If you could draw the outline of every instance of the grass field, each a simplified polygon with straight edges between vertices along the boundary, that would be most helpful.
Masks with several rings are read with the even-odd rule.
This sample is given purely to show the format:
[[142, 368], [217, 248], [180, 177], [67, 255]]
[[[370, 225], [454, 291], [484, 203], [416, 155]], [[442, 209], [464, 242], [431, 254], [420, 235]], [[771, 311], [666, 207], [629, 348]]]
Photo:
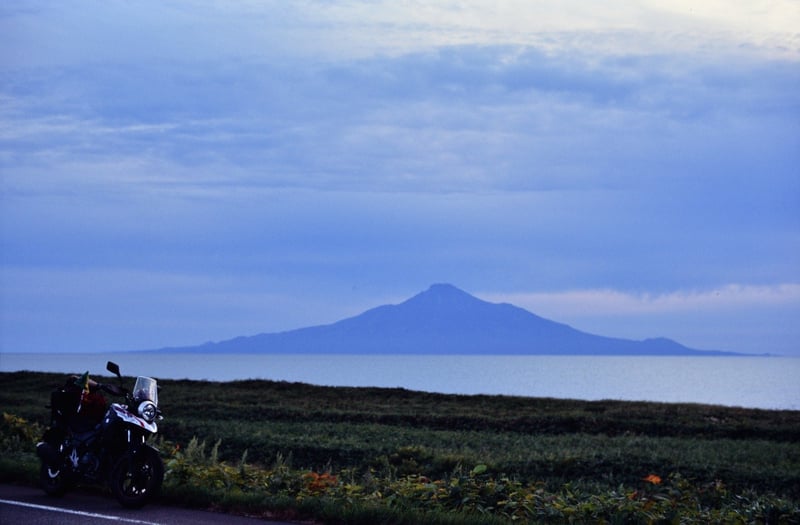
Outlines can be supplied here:
[[[161, 380], [161, 448], [168, 466], [165, 497], [182, 503], [311, 517], [330, 523], [469, 523], [543, 522], [698, 523], [800, 523], [800, 412], [759, 410], [700, 405], [432, 394], [398, 389], [325, 387], [270, 381], [205, 382]], [[64, 375], [21, 372], [1, 374], [0, 409], [23, 420], [5, 418], [2, 445], [10, 452], [32, 450], [25, 440], [47, 423], [49, 391], [63, 382]], [[3, 461], [3, 478], [33, 478], [34, 456], [22, 454], [19, 461]]]

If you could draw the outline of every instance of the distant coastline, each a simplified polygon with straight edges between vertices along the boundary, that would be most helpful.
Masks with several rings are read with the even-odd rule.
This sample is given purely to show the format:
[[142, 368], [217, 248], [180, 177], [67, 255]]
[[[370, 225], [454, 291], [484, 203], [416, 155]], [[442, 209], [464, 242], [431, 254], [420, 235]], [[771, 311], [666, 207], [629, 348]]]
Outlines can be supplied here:
[[183, 353], [122, 352], [81, 354], [0, 354], [0, 371], [11, 372], [24, 370], [63, 373], [89, 372], [102, 375], [107, 360], [117, 361], [128, 376], [144, 375], [158, 378], [221, 381], [263, 379], [331, 386], [371, 386], [465, 395], [480, 394], [591, 400], [614, 399], [634, 401], [685, 402], [767, 409], [800, 410], [800, 357], [782, 357], [714, 356], [703, 359], [696, 356], [548, 356], [426, 355], [264, 354], [205, 354], [200, 356]]

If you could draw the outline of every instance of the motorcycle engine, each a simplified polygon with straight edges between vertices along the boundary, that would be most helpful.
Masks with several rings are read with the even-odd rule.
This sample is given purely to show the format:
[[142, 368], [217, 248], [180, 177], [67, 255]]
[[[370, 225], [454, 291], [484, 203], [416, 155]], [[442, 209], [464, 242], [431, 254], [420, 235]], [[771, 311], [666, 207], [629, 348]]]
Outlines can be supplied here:
[[95, 478], [97, 474], [99, 467], [99, 460], [96, 455], [91, 452], [86, 452], [80, 457], [79, 464], [79, 470], [88, 478]]

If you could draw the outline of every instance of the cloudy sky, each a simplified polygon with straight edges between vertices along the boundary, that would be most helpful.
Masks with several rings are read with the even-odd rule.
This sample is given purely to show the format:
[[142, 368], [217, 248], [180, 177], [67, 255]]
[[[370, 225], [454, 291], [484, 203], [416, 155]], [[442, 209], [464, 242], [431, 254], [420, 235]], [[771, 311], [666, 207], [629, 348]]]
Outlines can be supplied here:
[[397, 303], [438, 282], [448, 282], [488, 301], [511, 303], [592, 333], [638, 339], [663, 335], [696, 348], [800, 355], [800, 5], [795, 1], [570, 0], [372, 1], [10, 1], [0, 4], [0, 279], [0, 352], [129, 350], [191, 344], [332, 322], [380, 304]]

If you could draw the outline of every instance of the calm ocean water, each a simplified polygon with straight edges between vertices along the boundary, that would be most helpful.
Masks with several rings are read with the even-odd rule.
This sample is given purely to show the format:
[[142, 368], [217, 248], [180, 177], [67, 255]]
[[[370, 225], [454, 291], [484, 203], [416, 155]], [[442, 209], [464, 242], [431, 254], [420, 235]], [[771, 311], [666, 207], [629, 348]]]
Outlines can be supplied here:
[[126, 376], [146, 375], [158, 378], [183, 378], [222, 381], [255, 378], [311, 383], [319, 385], [399, 387], [422, 391], [464, 394], [495, 394], [594, 400], [605, 399], [689, 402], [772, 409], [800, 410], [800, 358], [770, 357], [629, 357], [607, 356], [533, 356], [299, 355], [260, 355], [140, 353], [131, 352], [110, 354], [0, 354], [0, 371], [26, 370], [104, 374], [107, 359], [117, 362]]

